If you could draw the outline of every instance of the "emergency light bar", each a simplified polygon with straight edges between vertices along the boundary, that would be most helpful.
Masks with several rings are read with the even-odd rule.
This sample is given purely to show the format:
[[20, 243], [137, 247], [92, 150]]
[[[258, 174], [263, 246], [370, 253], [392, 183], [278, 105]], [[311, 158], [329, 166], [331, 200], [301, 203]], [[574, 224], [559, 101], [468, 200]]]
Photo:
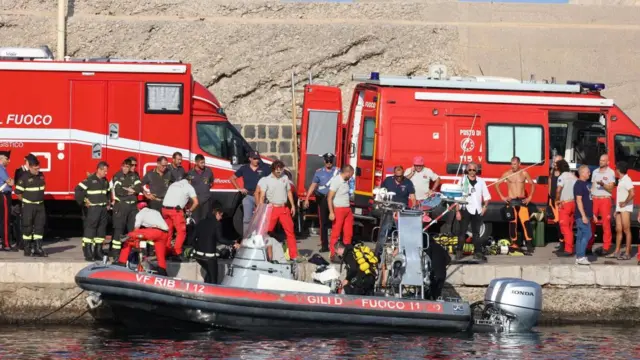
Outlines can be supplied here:
[[399, 76], [381, 76], [379, 72], [372, 72], [368, 75], [356, 74], [352, 75], [352, 80], [365, 83], [386, 86], [425, 88], [469, 89], [482, 90], [514, 91], [533, 92], [542, 92], [573, 93], [578, 94], [582, 93], [582, 88], [580, 84], [565, 84], [531, 83], [527, 83], [507, 81], [497, 81], [495, 77], [493, 81], [479, 81], [480, 77], [474, 77], [456, 78], [459, 80], [439, 80], [429, 77]]

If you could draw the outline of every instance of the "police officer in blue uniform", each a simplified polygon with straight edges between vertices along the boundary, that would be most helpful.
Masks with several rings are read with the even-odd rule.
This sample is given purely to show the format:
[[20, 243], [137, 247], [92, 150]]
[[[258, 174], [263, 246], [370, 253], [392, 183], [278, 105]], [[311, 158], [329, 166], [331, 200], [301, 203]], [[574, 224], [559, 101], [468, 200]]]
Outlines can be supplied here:
[[409, 200], [415, 201], [415, 189], [411, 180], [407, 179], [404, 175], [404, 168], [401, 166], [396, 166], [394, 169], [394, 175], [386, 178], [382, 183], [382, 187], [387, 189], [387, 191], [392, 192], [396, 194], [392, 199], [393, 201], [405, 204], [405, 206], [409, 206]]
[[339, 174], [339, 170], [335, 165], [335, 155], [331, 153], [326, 153], [321, 156], [324, 158], [325, 166], [316, 170], [316, 171], [311, 184], [307, 192], [307, 196], [304, 202], [304, 207], [309, 208], [309, 198], [311, 194], [315, 194], [318, 211], [318, 217], [320, 225], [321, 248], [320, 252], [329, 252], [328, 239], [328, 231], [332, 225], [329, 219], [329, 211], [327, 197], [330, 186], [330, 181]]

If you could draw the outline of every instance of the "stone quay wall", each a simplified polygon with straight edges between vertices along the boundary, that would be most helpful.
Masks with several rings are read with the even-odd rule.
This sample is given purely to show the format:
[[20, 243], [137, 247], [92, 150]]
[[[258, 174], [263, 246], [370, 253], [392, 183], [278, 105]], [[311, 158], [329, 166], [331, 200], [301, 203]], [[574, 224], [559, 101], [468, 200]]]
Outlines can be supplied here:
[[[444, 295], [459, 297], [470, 302], [482, 300], [487, 286], [492, 279], [499, 277], [513, 277], [535, 281], [543, 286], [543, 309], [540, 324], [585, 323], [592, 322], [605, 323], [640, 322], [640, 266], [594, 265], [582, 268], [574, 265], [451, 265], [448, 270], [448, 279]], [[86, 262], [48, 262], [10, 262], [0, 263], [0, 323], [46, 323], [65, 324], [72, 321], [77, 324], [94, 322], [94, 318], [87, 313], [86, 293], [79, 296], [60, 310], [56, 311], [81, 292], [74, 282], [75, 275], [86, 266]], [[195, 263], [169, 263], [168, 274], [185, 280], [203, 280], [200, 267]], [[300, 270], [300, 280], [312, 281], [311, 275], [315, 270], [315, 264], [303, 263]], [[224, 272], [224, 264], [220, 264], [220, 277]], [[51, 315], [43, 317], [54, 311]]]
[[[607, 84], [606, 96], [611, 97], [633, 118], [640, 122], [640, 55], [635, 44], [640, 44], [640, 8], [638, 0], [573, 0], [568, 4], [536, 4], [472, 3], [450, 0], [355, 0], [351, 3], [307, 2], [267, 0], [68, 0], [67, 43], [66, 55], [74, 57], [111, 57], [153, 59], [178, 59], [193, 64], [195, 78], [209, 88], [221, 101], [231, 120], [257, 149], [267, 154], [281, 157], [292, 168], [290, 127], [292, 123], [291, 74], [296, 73], [296, 88], [301, 89], [311, 73], [314, 82], [341, 86], [346, 110], [353, 90], [352, 74], [375, 72], [400, 75], [425, 75], [430, 64], [439, 63], [447, 66], [450, 75], [481, 74], [529, 79], [531, 73], [540, 79], [601, 81]], [[0, 46], [36, 46], [45, 44], [56, 50], [56, 1], [28, 0], [0, 0]], [[301, 104], [303, 94], [297, 93], [297, 104]]]

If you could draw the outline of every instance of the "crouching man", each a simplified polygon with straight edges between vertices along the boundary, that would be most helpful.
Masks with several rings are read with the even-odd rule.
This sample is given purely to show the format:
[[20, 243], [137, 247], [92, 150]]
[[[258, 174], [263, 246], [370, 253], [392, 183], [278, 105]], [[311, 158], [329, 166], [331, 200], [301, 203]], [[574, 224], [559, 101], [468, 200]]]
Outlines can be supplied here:
[[169, 228], [162, 215], [159, 211], [148, 208], [145, 203], [140, 203], [139, 207], [140, 209], [135, 218], [134, 230], [127, 234], [127, 236], [123, 241], [123, 246], [118, 261], [114, 264], [125, 266], [129, 256], [131, 249], [136, 243], [135, 239], [155, 242], [155, 246], [158, 268], [157, 274], [163, 276], [168, 276], [166, 270], [166, 244], [169, 240]]
[[342, 286], [345, 294], [352, 295], [361, 295], [370, 296], [374, 294], [374, 289], [376, 277], [376, 268], [378, 261], [377, 257], [373, 253], [368, 247], [362, 244], [352, 245], [345, 245], [342, 241], [338, 241], [335, 245], [336, 254], [341, 257], [346, 267], [347, 272], [345, 280], [342, 281]]
[[196, 242], [193, 256], [201, 267], [205, 270], [205, 283], [218, 284], [218, 258], [223, 257], [221, 253], [218, 249], [218, 244], [227, 245], [232, 245], [234, 241], [224, 238], [222, 231], [222, 227], [221, 220], [223, 216], [223, 211], [217, 206], [203, 219], [196, 224], [195, 231]]

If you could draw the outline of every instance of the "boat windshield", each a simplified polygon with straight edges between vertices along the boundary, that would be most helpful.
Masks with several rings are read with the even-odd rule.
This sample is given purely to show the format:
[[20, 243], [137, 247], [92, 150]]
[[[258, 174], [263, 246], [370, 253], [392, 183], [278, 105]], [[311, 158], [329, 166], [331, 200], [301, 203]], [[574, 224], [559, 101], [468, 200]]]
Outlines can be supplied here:
[[247, 239], [253, 237], [251, 236], [260, 235], [264, 238], [266, 238], [268, 230], [269, 221], [271, 216], [272, 205], [268, 204], [261, 204], [256, 207], [256, 210], [246, 231], [243, 235], [243, 239]]

